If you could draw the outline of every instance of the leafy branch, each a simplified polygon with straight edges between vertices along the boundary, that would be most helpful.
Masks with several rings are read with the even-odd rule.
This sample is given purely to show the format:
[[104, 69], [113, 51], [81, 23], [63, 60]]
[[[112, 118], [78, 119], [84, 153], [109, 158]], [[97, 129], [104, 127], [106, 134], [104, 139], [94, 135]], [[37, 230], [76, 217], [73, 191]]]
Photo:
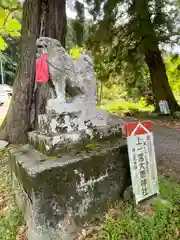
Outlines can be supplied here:
[[[7, 48], [7, 44], [4, 39], [5, 36], [9, 35], [12, 37], [20, 36], [20, 32], [21, 26], [17, 18], [18, 14], [18, 12], [20, 13], [21, 6], [19, 3], [10, 1], [7, 3], [10, 5], [4, 4], [3, 4], [1, 0], [0, 5], [0, 19], [1, 23], [0, 32], [0, 50], [4, 50]], [[15, 13], [16, 11], [17, 13], [17, 14]]]

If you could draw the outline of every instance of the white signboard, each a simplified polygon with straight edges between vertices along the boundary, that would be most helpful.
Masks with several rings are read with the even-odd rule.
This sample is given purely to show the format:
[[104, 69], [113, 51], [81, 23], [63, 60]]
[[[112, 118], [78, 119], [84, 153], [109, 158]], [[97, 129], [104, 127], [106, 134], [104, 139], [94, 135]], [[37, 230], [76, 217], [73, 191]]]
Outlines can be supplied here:
[[166, 100], [162, 100], [159, 102], [159, 106], [161, 113], [161, 114], [168, 115], [170, 114], [170, 111], [168, 103]]
[[158, 183], [157, 170], [155, 155], [154, 144], [152, 130], [152, 122], [143, 122], [141, 123], [134, 123], [126, 124], [126, 130], [127, 138], [128, 150], [130, 165], [132, 183], [133, 191], [137, 204], [142, 201], [146, 199], [159, 193]]

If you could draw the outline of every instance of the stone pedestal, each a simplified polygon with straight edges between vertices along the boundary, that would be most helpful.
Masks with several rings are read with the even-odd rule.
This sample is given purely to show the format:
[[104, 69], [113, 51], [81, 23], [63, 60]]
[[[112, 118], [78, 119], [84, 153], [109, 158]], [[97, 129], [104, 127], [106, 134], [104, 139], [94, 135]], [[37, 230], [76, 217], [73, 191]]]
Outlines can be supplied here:
[[85, 222], [91, 221], [97, 214], [102, 215], [110, 204], [120, 199], [126, 187], [130, 185], [130, 177], [129, 164], [125, 139], [122, 137], [121, 124], [109, 118], [108, 124], [105, 126], [91, 128], [63, 133], [49, 134], [33, 132], [29, 132], [29, 144], [24, 146], [15, 147], [10, 150], [10, 164], [12, 173], [13, 183], [15, 189], [17, 201], [20, 207], [23, 211], [28, 228], [28, 240], [73, 240], [74, 237], [83, 226]]
[[97, 214], [103, 214], [107, 209], [108, 205], [118, 200], [123, 192], [130, 183], [130, 177], [127, 153], [125, 142], [117, 138], [113, 141], [106, 141], [96, 144], [87, 146], [78, 152], [73, 151], [58, 157], [49, 157], [33, 149], [28, 145], [16, 148], [10, 149], [10, 161], [14, 186], [18, 202], [25, 215], [25, 219], [28, 226], [28, 240], [73, 240], [74, 237], [86, 221], [92, 220]]
[[84, 102], [82, 98], [78, 98], [72, 102], [62, 102], [58, 99], [53, 99], [49, 100], [46, 109], [47, 114], [39, 115], [38, 118], [38, 126], [39, 124], [38, 132], [44, 134], [52, 135], [58, 133], [68, 133], [74, 131], [82, 130], [86, 130], [90, 128], [97, 127], [106, 126], [108, 121], [108, 116], [105, 110], [100, 110], [96, 109], [96, 103], [91, 101], [92, 102]]
[[[122, 130], [121, 125], [117, 122], [116, 122], [109, 120], [109, 124], [105, 125], [103, 125], [100, 127], [96, 127], [88, 128], [80, 130], [76, 130], [68, 132], [62, 132], [54, 133], [50, 127], [48, 127], [48, 123], [46, 121], [46, 128], [43, 127], [42, 131], [38, 134], [37, 131], [33, 131], [29, 133], [29, 144], [35, 149], [46, 155], [51, 156], [56, 156], [71, 152], [75, 150], [78, 151], [83, 150], [86, 145], [94, 143], [100, 143], [108, 140], [110, 141], [116, 139], [122, 139], [123, 133], [122, 135]], [[46, 133], [45, 129], [47, 130], [48, 128], [48, 133]]]

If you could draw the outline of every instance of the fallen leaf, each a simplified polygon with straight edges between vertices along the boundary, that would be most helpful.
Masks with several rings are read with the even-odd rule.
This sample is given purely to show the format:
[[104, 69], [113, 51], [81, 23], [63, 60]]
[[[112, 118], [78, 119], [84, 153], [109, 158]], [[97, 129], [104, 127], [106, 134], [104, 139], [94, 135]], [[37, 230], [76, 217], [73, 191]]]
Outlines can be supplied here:
[[176, 237], [179, 237], [180, 235], [180, 229], [176, 228], [175, 227], [175, 231]]
[[24, 225], [23, 225], [19, 228], [18, 233], [16, 237], [16, 240], [28, 240], [27, 235], [27, 227]]

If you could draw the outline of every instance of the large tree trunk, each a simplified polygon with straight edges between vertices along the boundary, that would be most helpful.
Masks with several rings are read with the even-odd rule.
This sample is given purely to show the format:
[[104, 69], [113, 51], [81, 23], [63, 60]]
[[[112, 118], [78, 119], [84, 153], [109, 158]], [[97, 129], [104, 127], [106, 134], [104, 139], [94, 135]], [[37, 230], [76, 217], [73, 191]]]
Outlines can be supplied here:
[[167, 100], [171, 113], [176, 112], [174, 111], [180, 110], [180, 107], [177, 102], [174, 96], [168, 81], [165, 65], [163, 61], [161, 53], [158, 47], [158, 46], [153, 50], [148, 50], [145, 56], [145, 60], [150, 72], [150, 75], [152, 84], [152, 88], [155, 100], [156, 106], [156, 111], [160, 112], [159, 105], [159, 101], [162, 100]]
[[46, 26], [45, 35], [58, 40], [60, 41], [63, 47], [65, 47], [65, 43], [67, 28], [66, 8], [66, 0], [47, 0], [47, 18]]
[[[66, 7], [66, 0], [42, 0], [42, 2], [41, 9], [42, 7], [44, 12], [41, 12], [41, 15], [45, 15], [45, 23], [43, 33], [42, 31], [43, 36], [51, 37], [60, 41], [63, 47], [65, 47], [65, 42], [67, 30], [67, 26]], [[44, 114], [46, 110], [45, 109], [47, 101], [51, 96], [49, 87], [48, 83], [40, 83], [42, 84], [38, 84], [36, 90], [35, 94], [35, 98], [32, 107], [33, 113], [30, 115], [34, 114], [34, 118], [32, 124], [33, 129], [38, 127], [38, 115], [39, 113]]]
[[[6, 140], [11, 143], [22, 144], [27, 143], [27, 134], [31, 127], [31, 119], [30, 112], [31, 114], [32, 103], [34, 100], [33, 96], [35, 83], [35, 68], [36, 46], [36, 39], [40, 36], [41, 14], [41, 8], [42, 4], [46, 4], [48, 12], [46, 12], [45, 33], [47, 37], [55, 38], [63, 42], [63, 46], [65, 44], [65, 40], [66, 26], [63, 25], [66, 23], [65, 0], [26, 0], [23, 6], [22, 34], [21, 40], [20, 55], [20, 59], [19, 72], [15, 81], [13, 89], [13, 94], [10, 106], [8, 112], [0, 130], [0, 138]], [[48, 94], [48, 87], [45, 85], [41, 86], [38, 86], [35, 97], [36, 101], [36, 111], [35, 118], [41, 110], [42, 105], [44, 107], [44, 102]]]
[[20, 61], [19, 70], [14, 85], [13, 90], [13, 94], [10, 106], [8, 112], [4, 121], [1, 127], [0, 137], [12, 143], [23, 143], [27, 141], [27, 132], [29, 128], [30, 118], [30, 110], [32, 98], [33, 89], [34, 85], [34, 67], [36, 52], [36, 39], [38, 35], [40, 22], [40, 0], [26, 0], [24, 4], [23, 10], [22, 33], [20, 51]]
[[[149, 1], [145, 0], [133, 0], [133, 2], [130, 13], [132, 16], [136, 16], [137, 20], [137, 36], [139, 40], [139, 34], [141, 34], [141, 39], [140, 41], [141, 47], [145, 56], [145, 60], [147, 65], [149, 69], [152, 85], [153, 92], [155, 100], [156, 106], [156, 110], [160, 112], [159, 105], [159, 100], [167, 100], [168, 102], [171, 113], [175, 111], [180, 109], [175, 99], [168, 81], [168, 78], [166, 72], [165, 64], [164, 64], [158, 44], [159, 44], [157, 34], [154, 29], [154, 25], [152, 23], [150, 11]], [[160, 12], [163, 9], [159, 9]]]

